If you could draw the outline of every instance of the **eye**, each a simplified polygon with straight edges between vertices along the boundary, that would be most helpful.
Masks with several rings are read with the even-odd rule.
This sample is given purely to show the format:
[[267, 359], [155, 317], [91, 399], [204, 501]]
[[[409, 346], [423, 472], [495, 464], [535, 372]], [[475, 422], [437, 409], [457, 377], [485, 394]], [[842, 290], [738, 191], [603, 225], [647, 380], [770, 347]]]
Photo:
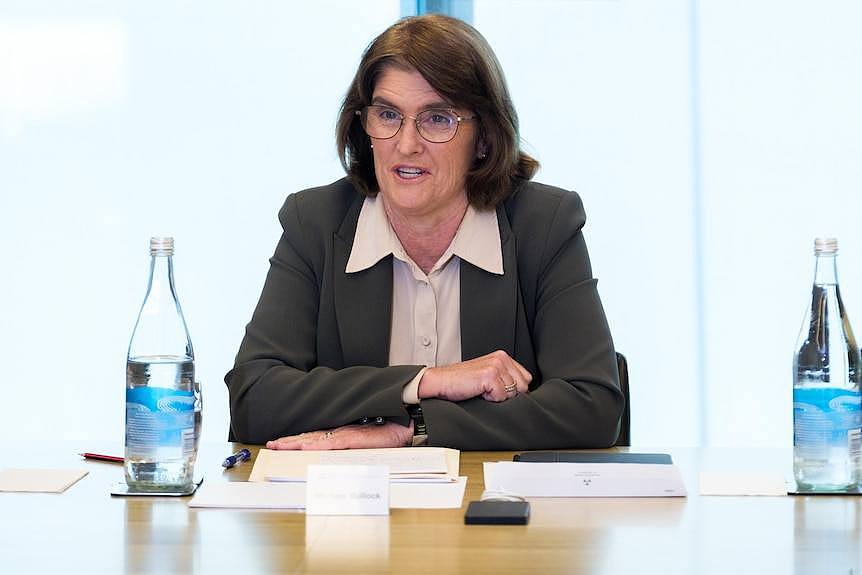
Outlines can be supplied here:
[[393, 109], [389, 108], [381, 107], [377, 107], [376, 118], [381, 121], [386, 123], [399, 122], [401, 118], [400, 113]]
[[456, 122], [456, 117], [449, 112], [441, 110], [428, 110], [426, 113], [426, 122], [431, 126], [438, 128], [447, 128]]

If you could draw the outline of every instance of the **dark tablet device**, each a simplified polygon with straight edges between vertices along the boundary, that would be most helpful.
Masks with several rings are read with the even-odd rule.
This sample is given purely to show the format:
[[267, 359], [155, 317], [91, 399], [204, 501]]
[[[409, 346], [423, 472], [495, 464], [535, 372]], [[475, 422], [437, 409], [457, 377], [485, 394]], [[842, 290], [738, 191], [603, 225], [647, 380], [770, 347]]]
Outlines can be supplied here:
[[656, 453], [603, 452], [568, 452], [546, 451], [536, 451], [517, 454], [513, 457], [513, 461], [528, 462], [560, 462], [583, 463], [628, 463], [651, 464], [673, 464], [670, 454]]
[[474, 501], [470, 502], [464, 517], [465, 524], [502, 525], [525, 525], [529, 522], [530, 504], [526, 501], [502, 501], [488, 500], [486, 501]]

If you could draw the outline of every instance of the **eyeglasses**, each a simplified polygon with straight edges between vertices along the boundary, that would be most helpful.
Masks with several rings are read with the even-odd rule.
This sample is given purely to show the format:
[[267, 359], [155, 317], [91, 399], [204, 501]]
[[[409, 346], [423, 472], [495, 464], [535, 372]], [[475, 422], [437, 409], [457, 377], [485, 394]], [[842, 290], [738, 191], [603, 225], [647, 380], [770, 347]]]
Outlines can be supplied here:
[[414, 116], [406, 115], [391, 107], [379, 105], [371, 105], [355, 112], [360, 117], [362, 125], [367, 135], [376, 139], [388, 139], [394, 137], [402, 127], [405, 118], [410, 118], [414, 120], [418, 132], [422, 138], [431, 143], [444, 143], [452, 140], [455, 136], [461, 122], [473, 120], [477, 116], [465, 117], [460, 116], [451, 109], [427, 109]]

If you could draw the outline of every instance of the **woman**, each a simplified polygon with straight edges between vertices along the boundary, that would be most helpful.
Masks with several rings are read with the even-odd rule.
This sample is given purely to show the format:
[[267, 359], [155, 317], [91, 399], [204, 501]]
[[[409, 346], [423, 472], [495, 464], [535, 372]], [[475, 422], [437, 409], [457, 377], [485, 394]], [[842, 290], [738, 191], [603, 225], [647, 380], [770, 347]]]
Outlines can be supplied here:
[[499, 64], [485, 39], [471, 26], [440, 14], [403, 18], [380, 35], [367, 49], [341, 108], [337, 131], [339, 154], [349, 177], [326, 186], [289, 195], [279, 215], [284, 231], [275, 252], [263, 292], [227, 380], [230, 395], [232, 439], [276, 449], [330, 449], [432, 445], [471, 449], [524, 449], [610, 446], [615, 440], [622, 407], [614, 350], [581, 231], [585, 216], [577, 194], [529, 182], [539, 164], [519, 149], [517, 119]]

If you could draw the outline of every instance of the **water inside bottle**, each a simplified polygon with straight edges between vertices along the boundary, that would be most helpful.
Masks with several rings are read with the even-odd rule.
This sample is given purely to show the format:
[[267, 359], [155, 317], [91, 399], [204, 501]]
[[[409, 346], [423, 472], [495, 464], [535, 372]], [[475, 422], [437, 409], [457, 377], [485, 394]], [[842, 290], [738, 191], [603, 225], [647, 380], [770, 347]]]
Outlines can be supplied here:
[[793, 398], [794, 404], [794, 476], [799, 488], [821, 491], [838, 491], [853, 487], [859, 482], [860, 446], [860, 400], [858, 383], [859, 365], [859, 354], [840, 299], [837, 283], [831, 282], [813, 286], [812, 304], [795, 359]]
[[[125, 470], [127, 485], [139, 489], [154, 490], [170, 490], [191, 485], [201, 422], [198, 397], [192, 426], [183, 426], [180, 422], [175, 425], [185, 428], [176, 430], [176, 441], [169, 442], [154, 440], [153, 435], [159, 431], [150, 428], [152, 421], [145, 419], [135, 428], [133, 423], [131, 433], [135, 433], [143, 440], [137, 443], [127, 436]], [[152, 391], [168, 393], [172, 390], [180, 392], [195, 392], [194, 363], [188, 356], [163, 356], [144, 356], [132, 358], [127, 361], [127, 390], [138, 388], [157, 388]], [[127, 410], [127, 427], [130, 427], [130, 416]], [[165, 408], [170, 413], [170, 397]]]

